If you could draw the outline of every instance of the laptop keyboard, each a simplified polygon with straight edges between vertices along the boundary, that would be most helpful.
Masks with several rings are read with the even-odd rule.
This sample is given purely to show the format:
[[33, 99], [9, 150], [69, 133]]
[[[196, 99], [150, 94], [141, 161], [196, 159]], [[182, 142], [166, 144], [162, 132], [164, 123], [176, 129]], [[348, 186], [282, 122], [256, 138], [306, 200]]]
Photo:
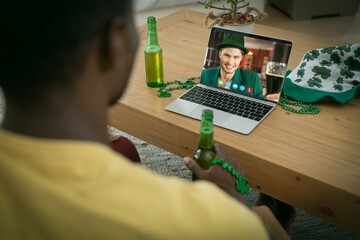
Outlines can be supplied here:
[[220, 92], [214, 90], [196, 86], [179, 98], [185, 100], [205, 106], [213, 108], [250, 119], [257, 121], [259, 121], [270, 111], [272, 107], [268, 105], [253, 101], [243, 98]]

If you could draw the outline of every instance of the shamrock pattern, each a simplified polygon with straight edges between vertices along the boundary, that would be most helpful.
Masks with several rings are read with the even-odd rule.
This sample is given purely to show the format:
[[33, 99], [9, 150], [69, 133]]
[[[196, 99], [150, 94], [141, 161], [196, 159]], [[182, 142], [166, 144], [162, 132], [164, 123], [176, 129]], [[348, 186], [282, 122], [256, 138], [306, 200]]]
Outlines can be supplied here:
[[344, 46], [338, 47], [339, 53], [340, 51], [341, 56], [344, 56], [344, 52], [350, 52], [351, 50], [351, 45], [347, 45], [349, 46]]
[[311, 70], [315, 73], [315, 77], [316, 76], [320, 75], [322, 77], [320, 78], [326, 79], [330, 77], [331, 76], [330, 72], [332, 71], [324, 67], [320, 67], [316, 66]]
[[305, 71], [305, 69], [299, 69], [297, 72], [297, 76], [300, 77], [304, 77]]
[[351, 78], [355, 75], [354, 74], [352, 71], [344, 69], [341, 69], [340, 74], [346, 77], [347, 80], [347, 78]]
[[308, 52], [304, 57], [303, 59], [307, 61], [309, 61], [314, 60], [313, 56]]
[[321, 53], [323, 53], [332, 54], [333, 50], [337, 47], [327, 47], [329, 48], [325, 48], [321, 49]]
[[333, 64], [331, 62], [324, 60], [320, 63], [322, 67], [323, 66], [330, 66]]
[[344, 64], [346, 64], [349, 68], [349, 70], [355, 70], [360, 71], [360, 60], [359, 62], [356, 58], [355, 60], [352, 56], [348, 57], [344, 62]]
[[336, 90], [340, 91], [344, 90], [343, 89], [342, 85], [336, 84], [332, 87]]
[[322, 81], [318, 78], [314, 77], [311, 79], [309, 79], [308, 83], [310, 87], [314, 87], [315, 86], [319, 88], [320, 88], [324, 87], [321, 85]]
[[330, 59], [334, 64], [338, 64], [338, 66], [341, 62], [341, 59], [339, 55], [335, 53], [333, 53], [330, 58]]
[[360, 44], [352, 44], [354, 45], [339, 46], [335, 46], [319, 49], [312, 50], [306, 53], [297, 68], [296, 67], [288, 77], [295, 84], [307, 88], [315, 89], [328, 92], [343, 92], [351, 89], [360, 84]]
[[354, 51], [354, 53], [355, 57], [359, 58], [360, 56], [360, 47]]

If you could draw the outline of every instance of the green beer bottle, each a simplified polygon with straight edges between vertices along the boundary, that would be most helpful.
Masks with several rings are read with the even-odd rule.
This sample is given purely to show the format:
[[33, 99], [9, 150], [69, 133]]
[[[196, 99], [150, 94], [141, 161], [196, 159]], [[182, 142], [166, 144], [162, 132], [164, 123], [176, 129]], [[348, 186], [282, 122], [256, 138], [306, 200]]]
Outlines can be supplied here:
[[[214, 149], [213, 132], [213, 111], [208, 109], [204, 109], [202, 113], [202, 117], [200, 131], [199, 141], [198, 148], [195, 152], [193, 156], [193, 159], [200, 165], [202, 169], [206, 170], [210, 168], [212, 160], [215, 158], [216, 154], [215, 147]], [[197, 179], [194, 173], [192, 177], [193, 181]]]
[[158, 87], [162, 86], [164, 82], [163, 77], [163, 67], [162, 50], [158, 42], [156, 25], [156, 21], [155, 17], [151, 16], [147, 18], [148, 30], [147, 45], [145, 49], [145, 58], [146, 78], [146, 82], [148, 86], [153, 87]]

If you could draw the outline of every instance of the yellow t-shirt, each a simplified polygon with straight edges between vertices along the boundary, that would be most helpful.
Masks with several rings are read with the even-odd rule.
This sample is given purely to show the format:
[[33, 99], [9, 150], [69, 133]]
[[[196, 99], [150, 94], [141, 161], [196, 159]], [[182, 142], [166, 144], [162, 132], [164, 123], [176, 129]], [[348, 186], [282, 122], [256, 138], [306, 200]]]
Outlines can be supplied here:
[[259, 218], [247, 208], [209, 182], [199, 181], [193, 184], [178, 178], [160, 176], [145, 169], [138, 164], [134, 164], [104, 145], [92, 142], [43, 139], [25, 136], [0, 129], [0, 239], [164, 239], [268, 239], [267, 233]]

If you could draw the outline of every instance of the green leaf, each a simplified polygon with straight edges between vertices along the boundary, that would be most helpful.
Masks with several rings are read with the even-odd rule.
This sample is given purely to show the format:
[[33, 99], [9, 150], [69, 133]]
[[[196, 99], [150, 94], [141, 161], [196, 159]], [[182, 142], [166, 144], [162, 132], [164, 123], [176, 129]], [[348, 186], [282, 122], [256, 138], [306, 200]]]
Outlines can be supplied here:
[[320, 88], [324, 87], [320, 84], [322, 83], [320, 79], [319, 78], [315, 78], [315, 76], [313, 79], [309, 79], [308, 82], [307, 82], [310, 87], [314, 87], [315, 86], [319, 88]]
[[343, 84], [344, 83], [343, 78], [339, 77], [336, 81], [338, 83]]
[[316, 76], [320, 75], [322, 77], [320, 78], [326, 79], [330, 77], [331, 76], [330, 72], [331, 74], [331, 70], [324, 67], [321, 67], [315, 66], [312, 70], [313, 73], [314, 71], [315, 75]]
[[297, 82], [297, 83], [302, 81], [302, 79], [296, 79], [295, 82]]
[[347, 45], [349, 46], [342, 46], [337, 48], [340, 52], [341, 56], [344, 56], [344, 52], [350, 52], [351, 50], [350, 46], [352, 45]]
[[360, 81], [356, 80], [353, 80], [351, 83], [355, 86], [356, 86], [360, 84]]
[[346, 80], [347, 78], [351, 78], [355, 75], [354, 74], [352, 71], [344, 69], [341, 69], [340, 74], [344, 76], [345, 76]]
[[335, 85], [332, 87], [336, 90], [341, 91], [343, 90], [343, 86], [341, 85]]
[[300, 69], [299, 71], [298, 69], [297, 76], [302, 78], [303, 76], [304, 78], [305, 69]]
[[331, 66], [332, 64], [332, 63], [325, 60], [323, 60], [320, 64], [323, 66]]
[[305, 67], [307, 63], [305, 62], [303, 62], [300, 66], [300, 68], [304, 68]]
[[334, 47], [327, 47], [329, 48], [325, 48], [321, 50], [321, 54], [322, 53], [332, 54], [332, 51], [336, 48]]
[[344, 62], [349, 68], [347, 69], [351, 70], [360, 71], [360, 62], [352, 57], [353, 56], [348, 57]]
[[360, 46], [358, 49], [354, 51], [355, 57], [360, 57]]
[[314, 77], [313, 76], [314, 81], [319, 82], [317, 83], [322, 83], [321, 79]]
[[311, 53], [313, 58], [315, 59], [316, 58], [320, 55], [318, 50], [313, 50], [309, 52]]
[[334, 53], [330, 56], [331, 62], [332, 60], [334, 64], [340, 64], [341, 61], [339, 56], [335, 53]]
[[310, 53], [308, 53], [310, 52], [306, 53], [303, 59], [307, 61], [314, 60], [314, 59]]

